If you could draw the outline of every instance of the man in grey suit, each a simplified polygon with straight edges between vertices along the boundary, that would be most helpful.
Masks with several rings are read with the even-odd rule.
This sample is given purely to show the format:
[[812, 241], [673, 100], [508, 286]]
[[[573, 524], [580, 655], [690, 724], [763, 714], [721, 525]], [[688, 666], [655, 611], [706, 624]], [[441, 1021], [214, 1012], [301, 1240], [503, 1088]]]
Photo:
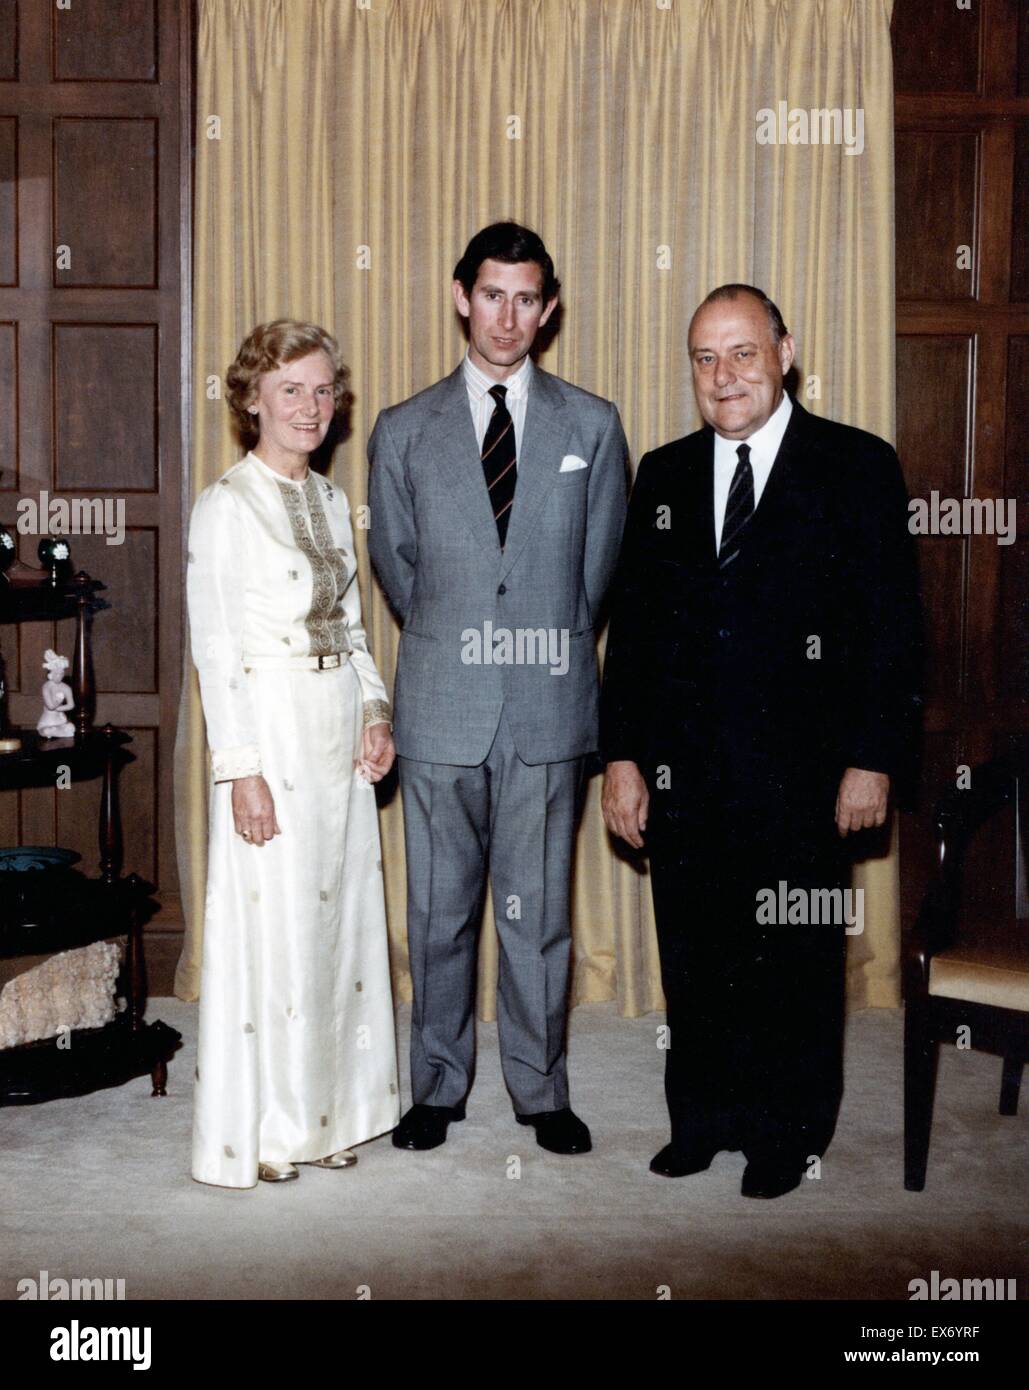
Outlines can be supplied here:
[[594, 625], [617, 558], [626, 505], [627, 447], [616, 407], [534, 366], [529, 350], [557, 306], [559, 286], [551, 259], [538, 235], [514, 223], [496, 223], [475, 235], [454, 271], [456, 309], [467, 322], [469, 345], [463, 362], [444, 380], [380, 414], [369, 444], [370, 554], [383, 587], [402, 624], [394, 701], [394, 730], [405, 819], [409, 945], [414, 997], [411, 1040], [412, 1106], [392, 1136], [396, 1147], [427, 1150], [445, 1142], [449, 1122], [463, 1118], [474, 1069], [474, 1006], [478, 927], [489, 869], [500, 950], [497, 1009], [503, 1073], [519, 1123], [534, 1125], [538, 1144], [555, 1153], [581, 1153], [591, 1149], [589, 1129], [570, 1109], [565, 1056], [566, 1004], [570, 947], [569, 894], [572, 855], [587, 756], [598, 747], [598, 689]]

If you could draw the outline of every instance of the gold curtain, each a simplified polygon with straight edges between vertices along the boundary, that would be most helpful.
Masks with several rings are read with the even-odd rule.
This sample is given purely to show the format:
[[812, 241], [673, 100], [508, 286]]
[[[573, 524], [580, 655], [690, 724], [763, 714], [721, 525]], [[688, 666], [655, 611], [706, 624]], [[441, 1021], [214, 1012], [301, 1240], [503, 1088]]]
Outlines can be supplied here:
[[[286, 315], [317, 320], [338, 335], [354, 375], [353, 433], [335, 454], [334, 469], [355, 508], [366, 500], [365, 443], [378, 412], [452, 370], [465, 347], [449, 294], [453, 266], [471, 233], [492, 220], [513, 217], [541, 231], [563, 282], [564, 322], [542, 365], [619, 404], [635, 462], [646, 450], [697, 427], [685, 337], [690, 313], [709, 288], [726, 281], [757, 282], [777, 300], [798, 342], [803, 403], [819, 412], [893, 438], [894, 384], [891, 0], [199, 0], [196, 181], [193, 495], [237, 458], [219, 386], [240, 340], [256, 322]], [[615, 998], [626, 1016], [663, 1007], [648, 879], [612, 850], [599, 813], [599, 779], [592, 779], [575, 863], [573, 1003]], [[204, 724], [188, 659], [179, 732], [177, 826], [188, 934], [175, 986], [182, 998], [197, 997], [206, 828]], [[888, 858], [861, 867], [856, 883], [865, 889], [865, 935], [851, 938], [850, 1002], [890, 1006], [898, 1001], [898, 888], [896, 847]], [[402, 818], [398, 795], [381, 813], [396, 996], [408, 1000]], [[863, 112], [863, 145], [778, 143], [780, 102], [786, 111]], [[360, 579], [370, 640], [387, 682], [392, 680], [398, 633], [362, 551]], [[491, 1018], [497, 951], [487, 911], [480, 971], [480, 1010]], [[775, 112], [777, 143], [758, 141], [769, 118]]]

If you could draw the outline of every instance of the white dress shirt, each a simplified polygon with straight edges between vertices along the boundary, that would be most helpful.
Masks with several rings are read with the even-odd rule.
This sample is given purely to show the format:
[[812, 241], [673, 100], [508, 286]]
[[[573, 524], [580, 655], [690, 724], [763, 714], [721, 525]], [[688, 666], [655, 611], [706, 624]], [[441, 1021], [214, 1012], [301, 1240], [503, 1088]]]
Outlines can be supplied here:
[[739, 462], [737, 450], [741, 443], [749, 444], [754, 486], [754, 504], [756, 510], [776, 458], [792, 412], [792, 401], [784, 391], [780, 404], [763, 426], [745, 440], [728, 439], [715, 432], [714, 461], [714, 522], [716, 550], [719, 549], [730, 486]]
[[534, 368], [530, 357], [526, 355], [519, 369], [505, 381], [499, 382], [479, 369], [466, 354], [462, 366], [480, 455], [488, 426], [496, 405], [495, 399], [488, 394], [492, 386], [503, 385], [506, 389], [505, 404], [512, 418], [515, 437], [516, 458], [520, 456], [528, 393]]

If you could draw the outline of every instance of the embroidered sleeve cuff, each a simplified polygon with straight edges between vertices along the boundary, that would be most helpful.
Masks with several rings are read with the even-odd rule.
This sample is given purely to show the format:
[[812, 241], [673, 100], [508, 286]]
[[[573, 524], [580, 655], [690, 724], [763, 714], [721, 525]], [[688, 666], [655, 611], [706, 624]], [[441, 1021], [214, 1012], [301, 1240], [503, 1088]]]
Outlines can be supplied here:
[[372, 699], [364, 701], [363, 708], [363, 727], [367, 728], [373, 724], [381, 722], [388, 722], [392, 731], [392, 712], [389, 702], [381, 699]]
[[249, 776], [257, 776], [262, 774], [260, 752], [257, 745], [245, 745], [212, 752], [212, 763], [214, 782], [234, 780]]

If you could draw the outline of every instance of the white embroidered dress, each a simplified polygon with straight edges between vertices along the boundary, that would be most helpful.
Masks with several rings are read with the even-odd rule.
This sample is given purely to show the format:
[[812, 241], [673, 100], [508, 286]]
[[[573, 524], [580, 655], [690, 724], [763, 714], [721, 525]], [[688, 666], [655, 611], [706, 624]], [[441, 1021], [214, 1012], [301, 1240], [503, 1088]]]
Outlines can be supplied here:
[[[197, 498], [190, 529], [187, 589], [193, 658], [198, 670], [212, 763], [209, 858], [202, 966], [192, 1165], [195, 1180], [230, 1187], [254, 1186], [259, 1161], [309, 1162], [393, 1129], [400, 1116], [378, 818], [374, 790], [354, 775], [364, 725], [390, 718], [385, 689], [368, 649], [362, 621], [349, 507], [344, 492], [313, 472], [302, 482], [287, 481], [251, 453]], [[282, 833], [258, 848], [235, 834], [231, 806], [232, 778], [259, 773], [269, 784]], [[312, 656], [326, 658], [329, 669], [313, 669]]]

